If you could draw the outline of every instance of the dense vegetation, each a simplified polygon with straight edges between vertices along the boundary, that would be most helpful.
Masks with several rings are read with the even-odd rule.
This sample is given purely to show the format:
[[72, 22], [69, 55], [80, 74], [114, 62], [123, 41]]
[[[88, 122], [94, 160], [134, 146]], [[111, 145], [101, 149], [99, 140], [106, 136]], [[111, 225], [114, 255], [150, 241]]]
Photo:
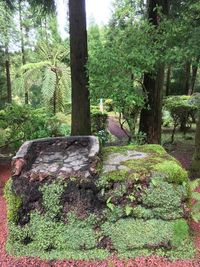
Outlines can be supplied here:
[[[55, 182], [43, 184], [38, 189], [43, 201], [42, 207], [30, 210], [28, 223], [20, 225], [20, 213], [25, 202], [22, 195], [15, 194], [11, 179], [7, 185], [5, 192], [9, 208], [8, 213], [10, 233], [6, 250], [17, 255], [41, 256], [40, 251], [49, 259], [68, 257], [81, 259], [96, 258], [104, 258], [116, 251], [123, 257], [139, 255], [149, 255], [150, 249], [158, 249], [158, 254], [175, 258], [192, 257], [194, 253], [190, 240], [187, 221], [190, 217], [187, 213], [191, 207], [191, 191], [187, 174], [176, 161], [166, 154], [159, 144], [169, 146], [176, 143], [178, 130], [187, 140], [187, 132], [191, 132], [195, 149], [190, 170], [193, 178], [198, 178], [200, 174], [200, 50], [199, 46], [200, 32], [200, 4], [198, 0], [114, 0], [112, 14], [108, 24], [100, 26], [91, 20], [86, 31], [85, 0], [69, 0], [69, 24], [66, 25], [67, 36], [64, 40], [59, 32], [56, 14], [56, 1], [22, 0], [8, 1], [0, 0], [0, 154], [8, 152], [14, 153], [24, 141], [45, 137], [94, 134], [99, 137], [102, 146], [115, 142], [122, 144], [108, 131], [108, 122], [116, 122], [126, 136], [127, 147], [103, 148], [103, 157], [107, 157], [106, 150], [110, 153], [122, 153], [130, 149], [132, 145], [150, 144], [152, 156], [156, 157], [150, 160], [125, 161], [121, 169], [105, 175], [101, 173], [94, 185], [103, 200], [102, 214], [87, 215], [82, 221], [73, 210], [63, 215], [60, 200], [69, 183], [59, 178]], [[197, 201], [191, 214], [195, 220], [199, 220], [199, 193], [193, 194]], [[70, 177], [70, 183], [77, 185], [77, 177]], [[172, 136], [166, 140], [166, 131]], [[137, 239], [131, 240], [132, 234]]]

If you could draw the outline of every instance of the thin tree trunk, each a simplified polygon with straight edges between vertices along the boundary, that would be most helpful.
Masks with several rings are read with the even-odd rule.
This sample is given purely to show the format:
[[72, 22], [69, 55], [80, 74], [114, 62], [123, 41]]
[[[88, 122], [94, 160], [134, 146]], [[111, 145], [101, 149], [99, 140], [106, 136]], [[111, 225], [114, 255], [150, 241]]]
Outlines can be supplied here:
[[[157, 63], [157, 67], [155, 69], [155, 73], [144, 73], [144, 79], [143, 83], [147, 93], [147, 99], [145, 107], [141, 110], [140, 123], [139, 131], [146, 133], [146, 141], [149, 143], [154, 143], [161, 144], [161, 132], [162, 110], [162, 97], [164, 78], [164, 65], [160, 63]], [[168, 1], [150, 0], [148, 2], [148, 16], [149, 22], [157, 27], [159, 25], [160, 19], [157, 7], [162, 7], [162, 12], [167, 15], [168, 13]]]
[[[25, 51], [24, 38], [23, 28], [22, 15], [22, 9], [21, 4], [22, 0], [20, 0], [18, 1], [19, 17], [20, 28], [21, 44], [21, 51], [22, 61], [22, 65], [25, 65], [26, 63]], [[24, 97], [25, 95], [25, 104], [28, 104], [29, 102], [29, 97], [28, 92], [25, 87]]]
[[11, 83], [10, 68], [10, 63], [9, 54], [8, 47], [6, 47], [5, 52], [6, 61], [5, 62], [6, 75], [7, 91], [7, 99], [8, 103], [11, 103], [12, 101], [12, 88]]
[[69, 10], [70, 32], [70, 45], [71, 67], [72, 93], [72, 122], [71, 135], [87, 135], [91, 134], [90, 108], [89, 92], [88, 88], [89, 80], [86, 69], [86, 65], [88, 56], [87, 41], [86, 21], [85, 4], [85, 0], [69, 0]]
[[195, 85], [197, 74], [198, 69], [198, 65], [200, 58], [200, 57], [198, 57], [194, 65], [192, 65], [192, 71], [191, 82], [190, 86], [189, 95], [192, 95], [194, 92]]
[[192, 62], [188, 61], [185, 63], [184, 78], [184, 85], [183, 83], [184, 94], [187, 95], [189, 94], [190, 86], [190, 81], [191, 73], [190, 71], [191, 67], [191, 63]]
[[171, 75], [171, 66], [169, 65], [167, 69], [166, 85], [166, 96], [169, 96], [170, 94], [170, 89]]

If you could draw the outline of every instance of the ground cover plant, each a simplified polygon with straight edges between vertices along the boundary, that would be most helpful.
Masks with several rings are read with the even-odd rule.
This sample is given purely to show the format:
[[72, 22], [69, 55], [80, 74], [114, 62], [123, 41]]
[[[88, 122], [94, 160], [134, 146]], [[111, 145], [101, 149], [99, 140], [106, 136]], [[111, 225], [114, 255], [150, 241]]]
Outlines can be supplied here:
[[[195, 251], [190, 235], [188, 224], [190, 199], [191, 195], [188, 177], [186, 172], [175, 159], [168, 155], [162, 147], [154, 145], [111, 147], [102, 149], [103, 161], [100, 165], [99, 174], [92, 182], [90, 178], [70, 177], [58, 177], [53, 180], [47, 179], [34, 185], [34, 199], [26, 194], [29, 187], [33, 189], [33, 181], [29, 181], [25, 187], [24, 182], [20, 185], [19, 178], [10, 179], [5, 188], [5, 194], [8, 204], [8, 218], [9, 234], [7, 242], [7, 250], [10, 254], [18, 256], [38, 256], [44, 259], [103, 259], [114, 254], [124, 258], [155, 254], [169, 257], [173, 259], [194, 257]], [[73, 194], [77, 196], [77, 201], [73, 202]], [[76, 203], [80, 197], [83, 205]], [[86, 190], [83, 197], [81, 191]], [[92, 198], [93, 189], [96, 193]], [[70, 193], [71, 198], [66, 196]]]

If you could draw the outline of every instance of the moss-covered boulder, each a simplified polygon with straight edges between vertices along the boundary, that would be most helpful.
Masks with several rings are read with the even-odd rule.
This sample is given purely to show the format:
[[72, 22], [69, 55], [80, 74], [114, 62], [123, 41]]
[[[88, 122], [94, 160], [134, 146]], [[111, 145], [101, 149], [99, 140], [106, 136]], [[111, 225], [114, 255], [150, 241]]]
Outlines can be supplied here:
[[[173, 258], [191, 258], [195, 254], [189, 234], [187, 221], [189, 214], [190, 191], [187, 173], [174, 158], [168, 155], [162, 147], [157, 145], [145, 145], [141, 146], [108, 147], [103, 149], [100, 156], [101, 160], [95, 167], [98, 172], [91, 177], [83, 177], [75, 174], [42, 181], [38, 185], [38, 196], [28, 205], [29, 209], [24, 209], [27, 199], [20, 190], [16, 190], [15, 186], [20, 187], [12, 178], [6, 186], [6, 196], [8, 203], [9, 234], [7, 244], [7, 252], [16, 255], [28, 255], [51, 259], [57, 258], [62, 259], [102, 259], [110, 255], [114, 254], [124, 258], [150, 254], [155, 253]], [[71, 200], [76, 195], [76, 200]]]

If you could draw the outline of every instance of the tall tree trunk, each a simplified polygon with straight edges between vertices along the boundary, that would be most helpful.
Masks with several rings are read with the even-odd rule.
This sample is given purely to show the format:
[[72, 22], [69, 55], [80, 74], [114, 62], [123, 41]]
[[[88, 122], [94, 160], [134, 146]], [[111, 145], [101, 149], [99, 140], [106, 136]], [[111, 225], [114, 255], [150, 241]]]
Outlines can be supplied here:
[[169, 65], [167, 69], [166, 85], [166, 96], [169, 96], [170, 94], [170, 89], [171, 75], [171, 66]]
[[85, 0], [69, 0], [69, 10], [70, 32], [70, 45], [71, 67], [72, 95], [72, 122], [71, 135], [91, 135], [90, 109], [89, 90], [88, 88], [89, 80], [86, 69], [86, 65], [88, 56], [87, 42], [86, 19], [85, 4]]
[[11, 103], [12, 101], [12, 88], [11, 83], [10, 68], [10, 63], [9, 54], [8, 47], [6, 47], [5, 52], [5, 59], [6, 57], [5, 63], [6, 75], [7, 91], [7, 99], [8, 103]]
[[[21, 4], [22, 0], [19, 0], [18, 2], [19, 18], [20, 33], [21, 41], [21, 53], [22, 61], [22, 65], [25, 65], [26, 63], [25, 51], [24, 38], [23, 28], [22, 13], [22, 8]], [[28, 104], [29, 102], [29, 97], [27, 89], [25, 88], [24, 96], [25, 98], [25, 104]]]
[[144, 109], [142, 109], [140, 119], [140, 131], [145, 133], [146, 134], [147, 142], [149, 143], [153, 143], [160, 144], [161, 142], [161, 132], [162, 110], [162, 91], [164, 79], [164, 68], [163, 66], [159, 66], [156, 73], [156, 78], [152, 77], [151, 74], [145, 74], [144, 77], [144, 86], [146, 89], [148, 95], [147, 97], [147, 101]]
[[185, 63], [184, 76], [184, 85], [183, 83], [184, 94], [187, 95], [189, 94], [190, 86], [191, 70], [190, 72], [191, 67], [191, 63], [192, 62], [188, 61]]
[[[158, 62], [155, 68], [155, 73], [144, 73], [144, 79], [143, 83], [147, 93], [147, 99], [145, 107], [141, 110], [140, 124], [139, 131], [146, 133], [147, 143], [154, 143], [161, 144], [161, 132], [162, 110], [162, 95], [164, 79], [164, 65]], [[149, 22], [157, 27], [159, 25], [160, 19], [158, 11], [158, 7], [162, 7], [162, 12], [167, 15], [168, 13], [168, 1], [164, 0], [148, 0], [148, 16]]]
[[192, 65], [192, 73], [190, 86], [189, 95], [192, 95], [194, 92], [195, 85], [197, 74], [198, 68], [198, 64], [200, 60], [200, 56], [198, 57], [197, 58], [195, 64]]

